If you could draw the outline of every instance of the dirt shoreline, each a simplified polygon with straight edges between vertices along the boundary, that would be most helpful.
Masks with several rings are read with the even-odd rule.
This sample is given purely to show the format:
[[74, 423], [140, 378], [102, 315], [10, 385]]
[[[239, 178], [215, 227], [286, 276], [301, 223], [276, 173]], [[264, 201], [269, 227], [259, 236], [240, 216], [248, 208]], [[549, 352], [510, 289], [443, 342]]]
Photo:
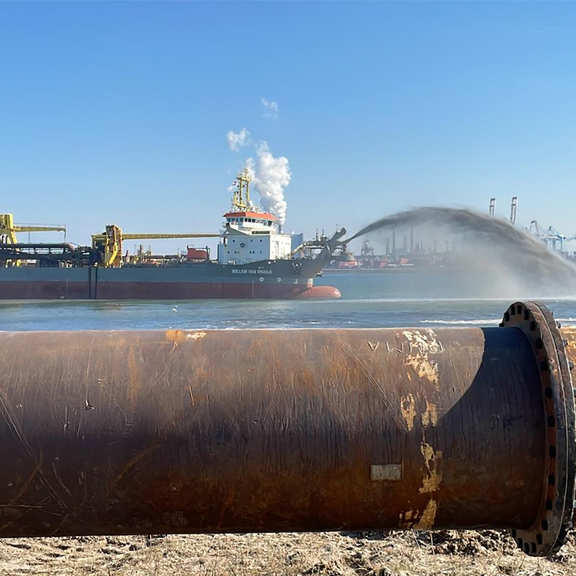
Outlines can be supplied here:
[[0, 574], [8, 576], [28, 574], [51, 575], [187, 576], [204, 575], [209, 576], [230, 575], [237, 576], [270, 575], [307, 576], [315, 574], [329, 576], [351, 575], [374, 576], [573, 576], [576, 572], [576, 538], [572, 535], [567, 545], [554, 558], [531, 558], [520, 552], [511, 538], [505, 533], [487, 530], [482, 532], [464, 531], [381, 533], [331, 533], [170, 536], [156, 537], [100, 537], [17, 539], [0, 541]]

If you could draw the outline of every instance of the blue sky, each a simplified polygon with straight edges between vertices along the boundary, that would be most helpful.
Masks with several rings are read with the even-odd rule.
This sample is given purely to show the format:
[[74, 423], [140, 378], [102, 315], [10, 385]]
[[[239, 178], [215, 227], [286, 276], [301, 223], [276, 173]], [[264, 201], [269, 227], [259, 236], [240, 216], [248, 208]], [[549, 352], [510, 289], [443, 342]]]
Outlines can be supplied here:
[[[85, 2], [0, 3], [0, 212], [13, 212], [19, 222], [66, 222], [69, 240], [82, 244], [109, 222], [131, 232], [217, 231], [229, 202], [228, 185], [254, 149], [228, 150], [226, 133], [247, 127], [255, 141], [266, 140], [274, 155], [288, 157], [293, 180], [284, 192], [289, 210], [285, 229], [305, 232], [345, 225], [351, 232], [381, 216], [418, 205], [470, 206], [486, 211], [490, 197], [497, 197], [497, 212], [508, 216], [511, 196], [519, 196], [518, 219], [524, 225], [535, 219], [568, 235], [576, 234], [576, 3], [524, 2], [289, 3]], [[261, 98], [279, 103], [276, 118], [265, 117]]]

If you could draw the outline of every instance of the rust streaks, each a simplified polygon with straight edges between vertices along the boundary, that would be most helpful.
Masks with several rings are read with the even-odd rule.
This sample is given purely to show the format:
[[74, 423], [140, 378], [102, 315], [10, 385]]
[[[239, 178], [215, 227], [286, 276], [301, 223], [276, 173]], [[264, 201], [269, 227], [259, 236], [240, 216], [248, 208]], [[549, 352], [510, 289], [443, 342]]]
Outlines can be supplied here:
[[[546, 426], [543, 414], [538, 367], [524, 335], [516, 329], [375, 329], [337, 330], [161, 331], [0, 335], [0, 457], [6, 464], [0, 471], [0, 537], [100, 534], [163, 534], [177, 532], [324, 531], [338, 528], [380, 530], [402, 527], [446, 529], [482, 525], [498, 528], [528, 526], [540, 509]], [[89, 392], [94, 411], [83, 411]]]

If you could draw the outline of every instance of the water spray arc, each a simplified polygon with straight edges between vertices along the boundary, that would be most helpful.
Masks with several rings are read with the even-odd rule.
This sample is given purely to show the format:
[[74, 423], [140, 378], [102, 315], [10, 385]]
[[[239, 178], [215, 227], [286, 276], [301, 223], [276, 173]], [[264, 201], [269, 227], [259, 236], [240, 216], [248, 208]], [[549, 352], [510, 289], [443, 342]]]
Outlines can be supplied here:
[[346, 245], [356, 238], [386, 230], [395, 230], [401, 227], [423, 225], [429, 225], [465, 235], [474, 241], [497, 247], [505, 246], [514, 256], [511, 263], [519, 270], [525, 271], [534, 281], [547, 281], [563, 293], [573, 294], [576, 286], [576, 266], [545, 245], [539, 238], [515, 226], [509, 221], [471, 210], [439, 207], [422, 207], [396, 213], [378, 220], [364, 228], [343, 242]]

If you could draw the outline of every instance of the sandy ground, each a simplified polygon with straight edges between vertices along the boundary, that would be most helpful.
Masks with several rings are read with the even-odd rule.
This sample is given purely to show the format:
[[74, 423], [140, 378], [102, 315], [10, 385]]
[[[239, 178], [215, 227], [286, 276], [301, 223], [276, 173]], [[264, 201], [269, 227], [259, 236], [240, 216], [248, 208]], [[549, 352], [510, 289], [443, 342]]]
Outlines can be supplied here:
[[576, 539], [574, 535], [561, 552], [551, 559], [531, 558], [524, 555], [507, 535], [494, 531], [472, 532], [445, 531], [436, 533], [422, 532], [352, 534], [348, 533], [217, 535], [148, 537], [99, 537], [24, 539], [0, 541], [0, 575], [40, 574], [44, 575], [195, 576], [297, 575], [425, 576], [501, 575], [512, 576], [572, 576], [576, 574]]

